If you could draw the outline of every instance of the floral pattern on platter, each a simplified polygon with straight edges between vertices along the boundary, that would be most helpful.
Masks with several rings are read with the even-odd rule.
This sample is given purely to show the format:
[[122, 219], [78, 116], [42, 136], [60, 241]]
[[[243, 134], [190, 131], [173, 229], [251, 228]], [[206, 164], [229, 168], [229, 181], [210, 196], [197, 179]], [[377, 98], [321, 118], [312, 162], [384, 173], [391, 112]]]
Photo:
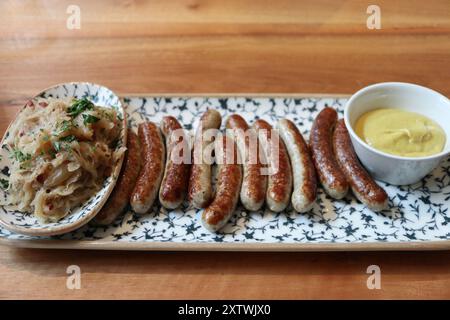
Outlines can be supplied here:
[[[176, 210], [167, 210], [156, 204], [147, 215], [139, 215], [129, 210], [108, 227], [96, 227], [87, 225], [71, 233], [44, 239], [85, 240], [100, 240], [104, 242], [124, 242], [128, 243], [145, 242], [212, 243], [349, 243], [412, 242], [450, 240], [450, 159], [446, 159], [431, 174], [415, 185], [397, 187], [380, 182], [389, 195], [390, 203], [389, 208], [380, 213], [372, 212], [359, 203], [351, 193], [341, 200], [333, 200], [320, 189], [317, 200], [312, 210], [306, 214], [298, 214], [290, 207], [283, 213], [274, 213], [266, 209], [250, 213], [240, 205], [228, 224], [218, 234], [212, 234], [202, 227], [200, 220], [201, 210], [195, 210], [186, 203]], [[224, 118], [233, 113], [239, 113], [251, 124], [257, 119], [264, 119], [273, 125], [281, 118], [289, 118], [297, 124], [306, 139], [313, 121], [319, 111], [327, 105], [337, 109], [342, 118], [345, 99], [321, 98], [254, 98], [236, 97], [220, 98], [192, 97], [188, 98], [176, 97], [133, 97], [124, 99], [127, 109], [129, 125], [136, 128], [138, 123], [147, 120], [158, 122], [167, 114], [175, 116], [192, 134], [202, 113], [209, 108], [218, 109]], [[35, 239], [35, 238], [11, 233], [4, 229], [0, 229], [0, 236], [10, 239]]]
[[[25, 232], [45, 232], [51, 230], [53, 234], [59, 230], [63, 230], [73, 225], [82, 223], [83, 221], [88, 222], [96, 212], [104, 197], [109, 194], [113, 180], [112, 175], [104, 181], [102, 189], [93, 196], [84, 204], [57, 222], [47, 223], [43, 224], [33, 215], [17, 211], [9, 210], [0, 205], [0, 217], [3, 222], [14, 227], [19, 228]], [[116, 109], [120, 117], [124, 118], [124, 112], [119, 97], [115, 95], [112, 91], [105, 87], [90, 83], [65, 83], [45, 90], [30, 101], [37, 103], [39, 98], [66, 98], [70, 97], [81, 98], [87, 98], [97, 105]], [[9, 146], [2, 143], [0, 154], [0, 182], [2, 182], [2, 187], [8, 183], [9, 171], [10, 165], [11, 167]], [[119, 148], [123, 145], [123, 141], [126, 131], [122, 130], [119, 142], [115, 148]], [[0, 199], [6, 199], [7, 194], [4, 188], [0, 188]], [[5, 134], [4, 139], [9, 135], [8, 130]], [[2, 233], [7, 232], [2, 228]], [[112, 171], [117, 171], [117, 168]]]

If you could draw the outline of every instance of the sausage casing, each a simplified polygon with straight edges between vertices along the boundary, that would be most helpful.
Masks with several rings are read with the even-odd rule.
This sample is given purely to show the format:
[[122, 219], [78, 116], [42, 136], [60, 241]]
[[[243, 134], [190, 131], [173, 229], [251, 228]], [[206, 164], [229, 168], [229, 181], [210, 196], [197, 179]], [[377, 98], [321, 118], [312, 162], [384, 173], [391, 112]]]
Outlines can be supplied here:
[[97, 225], [109, 225], [122, 213], [129, 201], [140, 171], [141, 161], [139, 140], [137, 135], [130, 129], [128, 129], [127, 149], [122, 169], [115, 187], [108, 200], [101, 210], [96, 216], [93, 222]]
[[160, 186], [161, 181], [164, 170], [165, 152], [164, 145], [160, 131], [156, 124], [149, 122], [139, 124], [138, 129], [138, 135], [141, 147], [142, 167], [132, 194], [130, 201], [133, 210], [138, 213], [145, 213], [150, 209], [153, 204]]
[[318, 174], [318, 177], [325, 191], [332, 197], [336, 199], [342, 199], [347, 193], [349, 187], [345, 176], [338, 164], [334, 155], [332, 143], [332, 133], [336, 124], [338, 116], [336, 111], [332, 108], [326, 107], [319, 113], [314, 122], [310, 134], [310, 147], [313, 161]]
[[352, 190], [356, 197], [370, 209], [374, 211], [380, 211], [386, 208], [388, 204], [388, 196], [384, 189], [379, 186], [373, 179], [360, 163], [355, 152], [347, 129], [344, 120], [342, 119], [337, 121], [336, 127], [333, 134], [333, 147], [336, 159]]
[[261, 157], [263, 156], [259, 146], [258, 138], [254, 130], [250, 129], [247, 123], [241, 116], [234, 114], [229, 117], [226, 122], [227, 133], [229, 132], [234, 138], [238, 148], [243, 165], [243, 178], [240, 196], [241, 202], [246, 209], [251, 211], [255, 211], [260, 209], [264, 203], [267, 184], [267, 176], [263, 174], [262, 170], [264, 167]]
[[286, 146], [291, 162], [293, 174], [293, 180], [294, 188], [291, 199], [294, 210], [298, 212], [306, 212], [311, 210], [317, 195], [317, 183], [315, 170], [308, 147], [300, 132], [293, 122], [287, 119], [281, 119], [278, 123], [279, 134]]
[[190, 159], [186, 159], [186, 156], [190, 157], [189, 143], [182, 127], [175, 117], [167, 116], [161, 120], [161, 130], [165, 137], [167, 154], [166, 164], [159, 194], [160, 203], [167, 209], [175, 209], [181, 204], [186, 196], [189, 181]]
[[218, 174], [216, 186], [216, 192], [213, 200], [209, 206], [203, 211], [202, 218], [203, 225], [210, 231], [215, 232], [222, 228], [225, 225], [232, 215], [236, 207], [239, 197], [242, 179], [242, 171], [241, 166], [238, 162], [238, 151], [234, 142], [230, 137], [222, 136], [216, 140], [216, 158], [221, 160], [218, 166]]
[[219, 129], [221, 124], [221, 116], [219, 112], [210, 108], [201, 117], [195, 136], [193, 150], [193, 157], [194, 161], [191, 167], [191, 171], [189, 181], [189, 186], [188, 197], [191, 204], [196, 208], [204, 208], [211, 202], [212, 196], [211, 168], [211, 164], [205, 161], [205, 152], [213, 143], [214, 135], [211, 135], [211, 129]]
[[288, 206], [292, 190], [292, 171], [288, 154], [285, 145], [280, 139], [278, 134], [268, 122], [260, 119], [255, 122], [252, 127], [256, 130], [260, 139], [260, 144], [265, 151], [267, 161], [270, 166], [277, 171], [268, 176], [268, 185], [266, 195], [266, 202], [270, 210], [277, 212], [281, 212]]

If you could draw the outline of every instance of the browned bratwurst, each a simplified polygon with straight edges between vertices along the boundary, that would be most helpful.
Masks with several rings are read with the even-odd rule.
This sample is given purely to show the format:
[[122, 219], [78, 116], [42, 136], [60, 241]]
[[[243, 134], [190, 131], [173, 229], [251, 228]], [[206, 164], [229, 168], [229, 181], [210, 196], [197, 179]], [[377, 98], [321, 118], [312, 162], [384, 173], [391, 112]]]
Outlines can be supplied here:
[[350, 185], [355, 196], [370, 209], [374, 211], [379, 211], [385, 209], [388, 203], [388, 196], [383, 188], [378, 185], [361, 165], [353, 148], [351, 140], [343, 119], [340, 119], [337, 123], [333, 136], [333, 146], [337, 161], [347, 180]]
[[216, 140], [215, 144], [216, 146], [215, 152], [218, 163], [218, 176], [216, 186], [216, 193], [212, 202], [204, 211], [202, 215], [202, 224], [210, 231], [215, 232], [222, 228], [225, 225], [232, 215], [238, 202], [242, 179], [242, 171], [241, 166], [238, 162], [238, 151], [234, 142], [230, 137], [222, 136]]
[[349, 187], [345, 176], [338, 164], [334, 155], [332, 143], [332, 133], [335, 127], [338, 117], [337, 112], [332, 108], [326, 106], [317, 116], [312, 126], [310, 134], [310, 145], [313, 161], [318, 174], [319, 179], [325, 191], [332, 197], [336, 199], [342, 199], [347, 193]]
[[317, 195], [317, 180], [314, 165], [312, 161], [309, 149], [302, 135], [294, 123], [287, 119], [280, 119], [278, 123], [279, 134], [286, 146], [291, 162], [293, 173], [293, 183], [294, 185], [291, 200], [294, 210], [301, 213], [311, 210], [315, 202]]
[[127, 149], [123, 166], [115, 187], [108, 200], [101, 210], [96, 216], [93, 223], [97, 225], [109, 225], [122, 213], [128, 203], [140, 171], [141, 160], [139, 140], [136, 134], [130, 129], [128, 129]]
[[161, 204], [168, 209], [175, 209], [181, 204], [186, 196], [189, 179], [190, 167], [189, 160], [186, 161], [185, 156], [190, 156], [189, 143], [182, 127], [175, 117], [167, 116], [161, 120], [161, 130], [165, 137], [167, 153], [167, 157], [165, 169], [159, 193], [159, 199]]
[[260, 144], [265, 151], [266, 157], [270, 166], [277, 171], [268, 176], [268, 185], [266, 195], [266, 202], [270, 210], [277, 212], [283, 211], [288, 205], [292, 190], [292, 170], [288, 154], [285, 146], [276, 132], [268, 122], [260, 119], [253, 124], [253, 127], [257, 132], [260, 139]]
[[[233, 136], [238, 147], [243, 166], [243, 178], [240, 196], [241, 202], [246, 209], [251, 211], [255, 211], [260, 209], [264, 203], [267, 184], [267, 176], [262, 174], [263, 167], [258, 139], [254, 130], [250, 129], [247, 123], [241, 116], [234, 114], [229, 117], [226, 122], [226, 127]], [[254, 146], [250, 144], [254, 142]]]
[[201, 117], [194, 141], [193, 152], [194, 160], [191, 168], [188, 197], [191, 204], [196, 208], [204, 208], [209, 204], [212, 199], [211, 163], [205, 162], [205, 153], [210, 146], [213, 146], [213, 140], [215, 136], [212, 131], [220, 128], [221, 122], [221, 116], [218, 111], [210, 109], [205, 112]]
[[134, 211], [138, 213], [145, 213], [150, 209], [153, 204], [160, 186], [161, 181], [164, 170], [165, 152], [164, 145], [160, 131], [156, 124], [150, 122], [140, 123], [138, 130], [138, 134], [141, 147], [142, 167], [130, 200], [131, 205]]

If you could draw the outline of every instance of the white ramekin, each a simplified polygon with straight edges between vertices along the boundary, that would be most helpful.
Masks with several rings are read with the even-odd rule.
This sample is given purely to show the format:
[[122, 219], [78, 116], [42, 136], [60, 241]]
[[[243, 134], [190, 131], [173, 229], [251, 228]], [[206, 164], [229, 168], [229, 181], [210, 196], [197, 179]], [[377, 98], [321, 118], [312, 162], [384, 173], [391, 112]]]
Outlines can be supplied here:
[[[345, 123], [350, 135], [356, 153], [362, 163], [375, 179], [395, 185], [406, 185], [416, 183], [429, 173], [446, 157], [450, 155], [450, 102], [448, 98], [435, 91], [428, 88], [413, 84], [397, 82], [387, 82], [368, 86], [355, 93], [347, 102], [344, 112]], [[378, 108], [397, 108], [419, 113], [435, 121], [442, 127], [446, 134], [446, 143], [442, 152], [431, 156], [421, 157], [405, 157], [388, 154], [378, 150], [368, 145], [354, 132], [353, 127], [359, 117], [369, 111]]]

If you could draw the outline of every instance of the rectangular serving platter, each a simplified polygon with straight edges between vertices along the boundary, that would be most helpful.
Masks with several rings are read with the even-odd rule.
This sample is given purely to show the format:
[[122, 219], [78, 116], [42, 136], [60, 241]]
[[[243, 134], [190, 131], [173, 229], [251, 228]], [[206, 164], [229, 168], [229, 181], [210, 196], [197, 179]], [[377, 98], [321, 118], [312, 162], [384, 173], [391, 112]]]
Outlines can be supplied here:
[[[193, 209], [186, 203], [176, 210], [166, 210], [157, 204], [146, 215], [139, 215], [129, 210], [108, 227], [96, 227], [87, 225], [73, 232], [59, 236], [40, 238], [14, 234], [0, 227], [0, 243], [19, 247], [40, 248], [116, 250], [229, 251], [356, 251], [393, 250], [450, 250], [450, 159], [446, 159], [431, 174], [415, 185], [397, 187], [380, 182], [389, 195], [389, 208], [381, 213], [372, 212], [359, 203], [351, 193], [342, 200], [333, 200], [320, 189], [316, 203], [310, 213], [298, 214], [289, 207], [284, 213], [273, 213], [266, 209], [255, 212], [248, 212], [239, 206], [227, 226], [220, 233], [212, 234], [202, 227], [200, 220], [201, 211]], [[174, 115], [192, 135], [195, 131], [198, 120], [203, 112], [210, 108], [220, 111], [224, 119], [230, 114], [238, 113], [250, 123], [259, 118], [264, 119], [273, 125], [281, 118], [289, 118], [295, 122], [307, 140], [313, 120], [320, 110], [326, 106], [335, 107], [342, 118], [343, 109], [348, 97], [340, 95], [249, 95], [230, 95], [127, 95], [122, 98], [128, 115], [129, 125], [134, 128], [144, 120], [159, 122], [164, 115]]]

